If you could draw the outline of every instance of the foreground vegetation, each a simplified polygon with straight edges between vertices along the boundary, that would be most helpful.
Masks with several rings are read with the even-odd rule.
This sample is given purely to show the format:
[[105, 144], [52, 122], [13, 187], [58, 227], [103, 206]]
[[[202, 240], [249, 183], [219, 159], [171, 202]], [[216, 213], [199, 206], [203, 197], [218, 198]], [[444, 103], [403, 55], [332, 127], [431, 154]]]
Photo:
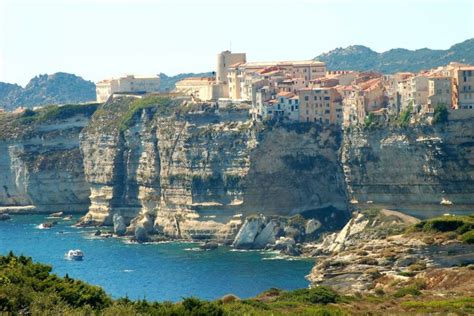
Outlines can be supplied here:
[[416, 232], [431, 235], [435, 237], [440, 237], [446, 239], [456, 239], [467, 244], [474, 244], [474, 215], [462, 216], [446, 215], [448, 216], [442, 216], [422, 221], [410, 229], [409, 233]]
[[142, 300], [135, 301], [125, 298], [114, 300], [100, 288], [66, 276], [62, 278], [51, 273], [51, 266], [35, 263], [29, 257], [10, 255], [0, 257], [0, 314], [63, 315], [280, 315], [284, 314], [327, 315], [363, 314], [370, 311], [380, 311], [388, 306], [395, 307], [395, 311], [404, 312], [443, 312], [474, 313], [474, 297], [422, 298], [420, 291], [400, 295], [384, 296], [383, 292], [375, 296], [343, 296], [329, 288], [321, 287], [291, 291], [283, 291], [276, 289], [271, 289], [254, 298], [242, 300], [233, 295], [227, 295], [216, 301], [205, 301], [195, 298], [186, 298], [180, 303], [165, 302], [161, 303]]

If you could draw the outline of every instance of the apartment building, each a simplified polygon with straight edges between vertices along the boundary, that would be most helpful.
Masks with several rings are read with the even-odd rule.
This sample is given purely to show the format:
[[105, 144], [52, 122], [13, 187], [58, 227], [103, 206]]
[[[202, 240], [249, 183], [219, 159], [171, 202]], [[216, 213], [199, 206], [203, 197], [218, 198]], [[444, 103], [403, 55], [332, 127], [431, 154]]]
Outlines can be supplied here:
[[428, 93], [427, 104], [429, 109], [434, 109], [435, 106], [439, 104], [443, 104], [449, 107], [453, 106], [452, 105], [452, 78], [449, 76], [436, 75], [428, 76]]
[[272, 62], [256, 62], [238, 63], [232, 66], [228, 70], [228, 83], [229, 89], [228, 94], [230, 99], [235, 100], [249, 100], [249, 96], [244, 93], [250, 89], [248, 87], [249, 81], [245, 79], [252, 73], [259, 73], [263, 78], [277, 82], [288, 78], [296, 80], [296, 83], [308, 84], [311, 80], [322, 77], [325, 75], [326, 68], [324, 63], [311, 60], [306, 61], [294, 61]]
[[452, 109], [474, 109], [474, 66], [460, 66], [452, 71]]
[[317, 122], [328, 125], [330, 124], [341, 125], [343, 121], [342, 98], [340, 94], [333, 88], [305, 88], [298, 91], [299, 100], [299, 122]]

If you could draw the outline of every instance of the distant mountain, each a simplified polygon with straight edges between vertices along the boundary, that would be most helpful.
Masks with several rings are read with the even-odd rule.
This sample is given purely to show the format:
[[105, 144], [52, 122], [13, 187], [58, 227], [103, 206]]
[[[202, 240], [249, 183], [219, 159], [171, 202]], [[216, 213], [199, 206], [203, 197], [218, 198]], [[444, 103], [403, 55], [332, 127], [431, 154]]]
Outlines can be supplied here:
[[30, 80], [25, 89], [15, 84], [0, 83], [0, 107], [7, 109], [13, 109], [20, 106], [29, 107], [29, 108], [40, 105], [54, 104], [75, 103], [91, 101], [96, 100], [95, 84], [73, 74], [59, 72], [51, 75], [39, 75]]
[[204, 77], [213, 76], [213, 72], [205, 72], [203, 73], [183, 73], [173, 76], [168, 76], [164, 73], [160, 73], [160, 90], [163, 92], [167, 92], [172, 91], [175, 87], [175, 83], [185, 78], [190, 77]]
[[446, 50], [434, 50], [426, 48], [415, 50], [399, 49], [392, 49], [382, 53], [378, 53], [365, 46], [358, 45], [350, 46], [346, 48], [338, 48], [318, 56], [314, 59], [325, 62], [329, 70], [358, 70], [360, 71], [373, 70], [385, 73], [392, 73], [402, 71], [408, 71], [415, 72], [426, 69], [448, 64], [450, 62], [459, 62], [463, 63], [474, 64], [474, 38], [452, 46]]
[[7, 108], [12, 108], [8, 105], [15, 103], [15, 96], [21, 92], [22, 88], [22, 87], [16, 84], [13, 84], [0, 82], [0, 107]]

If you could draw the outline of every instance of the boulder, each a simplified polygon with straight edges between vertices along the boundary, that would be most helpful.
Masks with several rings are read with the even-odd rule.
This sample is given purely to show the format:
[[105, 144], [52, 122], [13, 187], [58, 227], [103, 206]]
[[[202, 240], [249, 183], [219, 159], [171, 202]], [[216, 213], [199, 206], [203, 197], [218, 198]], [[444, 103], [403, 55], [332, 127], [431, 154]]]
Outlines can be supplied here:
[[136, 241], [139, 242], [145, 242], [149, 240], [146, 228], [144, 226], [140, 225], [139, 225], [135, 228], [135, 232], [134, 236]]
[[126, 232], [126, 226], [124, 218], [119, 214], [114, 214], [113, 219], [113, 221], [114, 233], [119, 236], [123, 236]]
[[258, 234], [262, 231], [265, 226], [265, 218], [263, 215], [247, 217], [244, 223], [237, 234], [232, 245], [234, 248], [245, 249], [250, 249], [254, 247], [254, 241]]
[[[296, 241], [301, 242], [303, 241], [304, 237], [304, 231], [301, 230], [297, 227], [291, 226], [287, 226], [284, 228], [284, 232], [286, 236], [290, 237]], [[303, 227], [302, 229], [304, 229]]]
[[319, 229], [321, 228], [322, 224], [318, 220], [314, 219], [310, 219], [306, 224], [305, 229], [305, 233], [306, 235], [310, 235], [314, 233]]
[[215, 242], [207, 242], [199, 246], [200, 249], [205, 250], [213, 250], [218, 248], [218, 244]]
[[280, 224], [276, 219], [271, 219], [266, 225], [260, 233], [255, 237], [253, 248], [259, 249], [263, 249], [264, 248], [268, 245], [270, 245], [274, 244], [276, 240], [278, 235], [281, 233], [281, 229]]
[[281, 238], [276, 241], [274, 249], [279, 251], [280, 249], [281, 253], [292, 256], [297, 256], [301, 254], [301, 252], [297, 246], [296, 247], [296, 242], [293, 238], [289, 237], [279, 237]]

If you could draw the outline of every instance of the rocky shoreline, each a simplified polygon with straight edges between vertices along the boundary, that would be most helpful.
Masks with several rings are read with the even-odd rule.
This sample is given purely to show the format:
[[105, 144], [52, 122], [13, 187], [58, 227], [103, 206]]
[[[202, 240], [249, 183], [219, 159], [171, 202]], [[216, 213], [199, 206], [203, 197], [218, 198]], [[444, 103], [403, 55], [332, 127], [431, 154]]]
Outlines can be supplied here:
[[449, 215], [423, 222], [401, 213], [387, 210], [372, 210], [355, 213], [353, 217], [340, 232], [329, 234], [319, 243], [306, 244], [303, 251], [316, 259], [316, 263], [308, 277], [313, 286], [322, 285], [329, 286], [341, 292], [350, 294], [365, 293], [390, 292], [405, 286], [411, 286], [417, 282], [422, 282], [421, 287], [433, 277], [445, 273], [447, 277], [456, 279], [456, 272], [459, 280], [444, 285], [448, 288], [461, 287], [474, 290], [474, 269], [463, 269], [459, 267], [474, 266], [474, 242], [463, 237], [468, 236], [474, 231], [474, 216], [455, 216]]

